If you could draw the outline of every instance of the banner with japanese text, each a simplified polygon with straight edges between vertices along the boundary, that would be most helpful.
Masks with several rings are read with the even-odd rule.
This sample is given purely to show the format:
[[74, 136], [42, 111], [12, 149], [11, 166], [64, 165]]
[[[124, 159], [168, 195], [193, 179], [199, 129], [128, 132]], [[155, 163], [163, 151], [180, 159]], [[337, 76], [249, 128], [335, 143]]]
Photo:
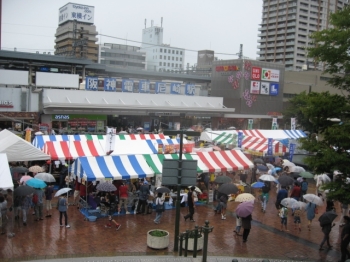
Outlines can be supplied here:
[[268, 149], [267, 154], [268, 156], [272, 156], [273, 154], [273, 140], [272, 138], [268, 138]]
[[244, 132], [238, 132], [237, 146], [240, 148], [242, 147], [243, 133]]
[[116, 90], [116, 85], [117, 81], [116, 78], [104, 78], [104, 91], [110, 91], [115, 92]]
[[139, 93], [150, 93], [150, 82], [145, 80], [140, 80], [139, 83]]
[[181, 94], [181, 83], [171, 83], [171, 88], [170, 93], [173, 94]]
[[292, 161], [295, 149], [296, 144], [292, 143], [290, 143], [289, 148], [289, 161], [293, 162]]
[[291, 118], [291, 130], [295, 130], [296, 128], [296, 119], [295, 118]]
[[165, 94], [166, 92], [166, 83], [162, 82], [156, 82], [155, 85], [155, 93], [158, 93], [156, 94], [160, 93]]
[[122, 80], [122, 92], [133, 92], [133, 84], [134, 84], [133, 80], [129, 80], [126, 79]]
[[98, 89], [98, 77], [86, 77], [85, 89], [91, 91], [97, 91]]

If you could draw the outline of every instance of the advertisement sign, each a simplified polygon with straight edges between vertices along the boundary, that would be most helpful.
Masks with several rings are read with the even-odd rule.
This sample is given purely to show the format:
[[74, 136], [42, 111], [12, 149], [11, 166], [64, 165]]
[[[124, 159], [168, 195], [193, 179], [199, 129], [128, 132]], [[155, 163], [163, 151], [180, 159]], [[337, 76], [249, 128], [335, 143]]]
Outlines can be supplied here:
[[93, 91], [97, 91], [98, 89], [98, 78], [96, 77], [86, 77], [86, 82], [85, 89], [88, 90]]
[[149, 93], [150, 91], [150, 82], [145, 80], [140, 80], [139, 83], [139, 93]]
[[277, 118], [273, 118], [272, 121], [272, 130], [276, 130], [277, 128]]
[[265, 95], [269, 95], [270, 93], [270, 83], [266, 82], [261, 82], [260, 94]]
[[250, 92], [252, 94], [259, 94], [260, 88], [260, 82], [256, 81], [251, 81]]
[[175, 122], [174, 125], [174, 130], [180, 130], [180, 123], [179, 122]]
[[296, 128], [296, 119], [295, 118], [291, 118], [291, 130], [295, 130]]
[[254, 80], [260, 80], [261, 78], [261, 68], [259, 67], [252, 67], [251, 72], [251, 79]]
[[290, 143], [289, 148], [289, 161], [293, 162], [292, 161], [295, 149], [296, 144]]
[[273, 96], [277, 96], [279, 93], [279, 84], [277, 83], [271, 83], [270, 86], [270, 95]]
[[238, 132], [237, 146], [240, 148], [242, 147], [243, 133], [242, 132]]
[[162, 82], [156, 82], [155, 85], [155, 93], [166, 93], [166, 83]]
[[128, 80], [124, 79], [126, 80], [122, 80], [122, 92], [133, 92], [133, 80]]
[[267, 155], [271, 156], [273, 153], [272, 149], [273, 147], [273, 139], [272, 138], [268, 138], [268, 148]]
[[266, 81], [280, 82], [279, 81], [279, 77], [280, 71], [278, 70], [262, 68], [262, 71], [261, 80]]
[[78, 23], [84, 23], [93, 24], [94, 22], [94, 6], [80, 5], [82, 4], [80, 4], [69, 3], [59, 9], [59, 18], [58, 20], [60, 25], [68, 21], [72, 21], [77, 20]]
[[195, 94], [195, 85], [193, 84], [186, 84], [185, 89], [185, 94], [190, 96], [194, 96]]
[[173, 94], [181, 94], [181, 83], [171, 83], [171, 88], [170, 93]]
[[12, 108], [14, 107], [12, 101], [8, 100], [0, 100], [0, 108]]
[[230, 71], [238, 71], [239, 69], [239, 67], [235, 65], [227, 65], [223, 66], [216, 66], [215, 70], [217, 71], [215, 72]]
[[252, 130], [253, 128], [253, 119], [248, 119], [248, 130]]
[[144, 122], [144, 131], [150, 131], [150, 122]]
[[116, 85], [117, 81], [116, 78], [104, 78], [104, 91], [111, 91], [115, 92], [116, 90]]

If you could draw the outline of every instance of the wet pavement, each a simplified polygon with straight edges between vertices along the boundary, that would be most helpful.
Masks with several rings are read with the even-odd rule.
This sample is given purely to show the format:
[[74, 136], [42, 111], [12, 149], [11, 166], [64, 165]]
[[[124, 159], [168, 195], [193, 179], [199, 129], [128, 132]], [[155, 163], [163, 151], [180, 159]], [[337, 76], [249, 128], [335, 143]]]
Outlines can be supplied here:
[[[100, 218], [95, 222], [85, 221], [83, 216], [75, 206], [70, 206], [68, 212], [70, 228], [60, 227], [58, 220], [59, 215], [57, 210], [53, 209], [53, 216], [37, 222], [30, 212], [28, 225], [24, 226], [20, 221], [14, 221], [14, 231], [16, 235], [12, 238], [5, 235], [0, 235], [0, 261], [46, 261], [50, 259], [54, 261], [182, 261], [201, 261], [202, 251], [198, 252], [198, 258], [192, 258], [192, 253], [188, 252], [188, 257], [179, 257], [177, 252], [173, 251], [174, 237], [175, 209], [165, 211], [159, 225], [154, 224], [155, 213], [147, 215], [135, 215], [131, 214], [115, 216], [115, 220], [123, 225], [118, 232], [113, 228], [105, 228], [107, 218]], [[208, 250], [208, 261], [231, 261], [236, 258], [240, 261], [262, 261], [263, 257], [272, 261], [337, 261], [340, 257], [340, 238], [341, 228], [339, 224], [340, 217], [335, 219], [336, 225], [329, 236], [333, 249], [319, 251], [319, 245], [323, 237], [317, 218], [325, 211], [325, 206], [321, 207], [319, 212], [311, 226], [311, 231], [308, 231], [307, 226], [306, 213], [302, 217], [302, 231], [294, 230], [293, 217], [289, 213], [288, 222], [289, 232], [280, 231], [280, 222], [274, 203], [276, 193], [274, 188], [271, 193], [266, 213], [261, 213], [260, 204], [256, 202], [253, 214], [252, 228], [247, 242], [243, 243], [242, 238], [233, 234], [236, 224], [233, 212], [238, 204], [234, 202], [228, 202], [227, 220], [222, 220], [220, 215], [215, 215], [212, 205], [199, 205], [194, 216], [196, 222], [185, 221], [183, 217], [187, 212], [187, 208], [181, 207], [180, 233], [190, 229], [194, 229], [195, 224], [203, 227], [206, 219], [214, 229], [209, 235]], [[170, 231], [170, 244], [168, 248], [163, 250], [154, 250], [146, 246], [146, 231], [157, 228]], [[309, 192], [314, 193], [313, 185], [309, 185]], [[12, 227], [10, 222], [8, 228]], [[337, 210], [340, 216], [339, 208]]]

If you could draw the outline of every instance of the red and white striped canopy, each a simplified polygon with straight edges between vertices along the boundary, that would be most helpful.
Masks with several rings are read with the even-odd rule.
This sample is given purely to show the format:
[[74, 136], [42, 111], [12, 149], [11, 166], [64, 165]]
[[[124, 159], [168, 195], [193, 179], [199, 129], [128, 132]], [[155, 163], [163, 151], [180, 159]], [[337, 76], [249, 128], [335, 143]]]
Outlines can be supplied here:
[[207, 166], [210, 172], [223, 172], [237, 170], [242, 170], [246, 169], [253, 168], [254, 164], [244, 155], [244, 153], [239, 150], [222, 150], [224, 151], [201, 152], [196, 152], [202, 162]]
[[45, 143], [44, 148], [44, 152], [51, 156], [51, 160], [77, 159], [75, 158], [86, 156], [101, 156], [106, 155], [104, 150], [99, 141], [89, 140], [85, 141], [50, 141]]
[[[262, 156], [267, 154], [268, 150], [268, 139], [264, 138], [260, 138], [249, 136], [245, 136], [242, 141], [242, 145], [241, 148], [245, 151], [249, 152], [250, 154]], [[278, 155], [282, 155], [287, 152], [288, 152], [288, 148], [281, 143], [275, 140], [273, 140], [272, 145], [272, 155], [276, 156]]]

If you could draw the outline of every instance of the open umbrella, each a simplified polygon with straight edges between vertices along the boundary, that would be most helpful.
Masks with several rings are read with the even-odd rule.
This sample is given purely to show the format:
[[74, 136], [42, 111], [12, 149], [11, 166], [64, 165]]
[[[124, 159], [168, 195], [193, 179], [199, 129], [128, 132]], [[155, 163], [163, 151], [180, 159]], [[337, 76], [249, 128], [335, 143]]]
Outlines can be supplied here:
[[236, 130], [236, 128], [232, 126], [230, 127], [228, 127], [227, 130]]
[[14, 195], [19, 196], [24, 196], [29, 195], [35, 192], [35, 189], [31, 187], [24, 185], [20, 185], [22, 186], [18, 186], [14, 191]]
[[24, 167], [14, 167], [10, 169], [11, 173], [24, 173], [29, 172], [28, 168]]
[[40, 179], [46, 182], [56, 182], [56, 180], [52, 174], [48, 173], [39, 173], [37, 174], [36, 174], [34, 178]]
[[20, 181], [21, 185], [23, 183], [25, 183], [29, 180], [34, 178], [28, 175], [25, 175], [21, 177]]
[[323, 204], [323, 200], [319, 197], [314, 194], [306, 194], [302, 196], [304, 197], [303, 198], [307, 201], [315, 204], [319, 206], [322, 206]]
[[259, 180], [266, 181], [274, 182], [278, 181], [271, 175], [266, 174], [262, 175], [259, 177]]
[[[203, 193], [202, 192], [196, 185], [195, 187], [195, 191], [199, 193]], [[193, 186], [188, 186], [188, 188], [191, 188]]]
[[116, 191], [117, 189], [112, 183], [108, 182], [106, 182], [98, 184], [96, 188], [98, 191], [109, 192]]
[[263, 165], [257, 165], [257, 169], [260, 171], [265, 172], [269, 170], [267, 166]]
[[318, 221], [319, 219], [320, 225], [321, 227], [328, 224], [332, 224], [332, 223], [337, 216], [337, 214], [333, 211], [329, 211], [324, 213], [319, 217]]
[[239, 194], [235, 199], [235, 202], [243, 202], [254, 201], [255, 199], [255, 198], [252, 194], [248, 193], [241, 193], [243, 194]]
[[294, 205], [295, 205], [299, 202], [296, 199], [292, 198], [285, 198], [281, 201], [281, 205], [285, 206], [286, 207], [292, 208], [293, 206]]
[[45, 188], [47, 185], [44, 181], [36, 178], [31, 178], [33, 179], [30, 179], [26, 181], [26, 185], [27, 185], [34, 188]]
[[170, 193], [170, 189], [166, 187], [157, 187], [156, 190], [157, 193]]
[[298, 173], [305, 172], [305, 169], [303, 167], [297, 166], [291, 166], [290, 169], [291, 173], [292, 172]]
[[322, 180], [322, 181], [326, 183], [331, 182], [331, 181], [330, 177], [326, 174], [320, 174], [322, 175], [318, 175], [317, 178]]
[[71, 190], [73, 189], [70, 188], [63, 188], [59, 190], [55, 193], [54, 197], [57, 197], [61, 195], [65, 194]]
[[288, 162], [284, 161], [282, 165], [285, 166], [291, 167], [296, 165], [295, 164], [291, 162], [287, 161]]
[[277, 179], [281, 186], [286, 186], [293, 185], [294, 181], [294, 179], [287, 175], [283, 175], [281, 176]]
[[292, 203], [292, 206], [290, 206], [294, 209], [298, 209], [302, 210], [305, 209], [307, 204], [306, 203], [301, 201], [297, 201], [296, 203]]
[[312, 178], [315, 176], [309, 172], [305, 171], [306, 172], [300, 172], [299, 175], [300, 176], [304, 178]]
[[29, 171], [35, 173], [39, 173], [45, 171], [42, 169], [43, 168], [37, 165], [34, 166], [31, 166], [29, 169]]
[[273, 166], [275, 165], [269, 164], [271, 163], [266, 163], [266, 165], [270, 170], [276, 167]]
[[232, 181], [232, 179], [230, 177], [226, 176], [217, 176], [214, 181], [214, 183], [222, 184], [227, 183], [233, 182]]
[[44, 135], [44, 133], [40, 131], [36, 132], [35, 131], [35, 135]]
[[251, 185], [252, 188], [262, 188], [265, 184], [264, 183], [259, 181], [260, 182], [256, 182], [252, 184]]
[[239, 190], [237, 186], [231, 183], [225, 183], [227, 184], [223, 184], [219, 187], [218, 192], [228, 195], [232, 194], [236, 194]]
[[255, 163], [259, 164], [263, 164], [265, 162], [260, 158], [256, 158], [252, 161]]
[[246, 217], [252, 214], [254, 207], [254, 201], [247, 201], [239, 204], [236, 209], [235, 212], [239, 217]]

